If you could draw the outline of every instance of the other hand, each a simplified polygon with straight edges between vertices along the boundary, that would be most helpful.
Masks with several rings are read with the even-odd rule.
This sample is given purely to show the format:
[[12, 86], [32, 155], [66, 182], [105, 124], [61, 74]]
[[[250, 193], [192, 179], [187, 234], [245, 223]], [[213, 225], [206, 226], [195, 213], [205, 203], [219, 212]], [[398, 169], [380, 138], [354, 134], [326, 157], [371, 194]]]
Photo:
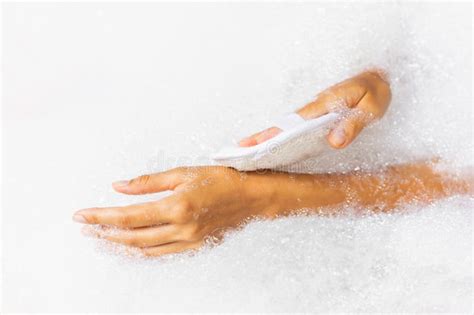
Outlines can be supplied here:
[[[339, 149], [348, 146], [368, 124], [374, 120], [382, 117], [388, 108], [391, 98], [391, 92], [389, 84], [383, 79], [383, 75], [375, 71], [367, 71], [333, 86], [319, 94], [316, 99], [297, 111], [299, 115], [306, 119], [313, 119], [328, 113], [329, 112], [343, 112], [343, 117], [329, 133], [327, 139], [330, 145], [334, 148]], [[271, 127], [246, 138], [242, 139], [239, 144], [244, 147], [253, 146], [268, 140], [280, 133], [282, 130], [276, 127]]]

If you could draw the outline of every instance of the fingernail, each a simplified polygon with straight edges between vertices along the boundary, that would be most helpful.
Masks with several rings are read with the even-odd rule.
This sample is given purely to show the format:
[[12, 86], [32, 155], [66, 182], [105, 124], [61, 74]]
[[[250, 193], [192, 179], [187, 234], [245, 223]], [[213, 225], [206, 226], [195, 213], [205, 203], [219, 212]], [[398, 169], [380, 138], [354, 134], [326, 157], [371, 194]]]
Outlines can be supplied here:
[[331, 136], [331, 141], [333, 144], [334, 145], [339, 147], [343, 145], [344, 144], [346, 140], [346, 137], [345, 133], [343, 129], [338, 129], [334, 131]]
[[117, 181], [113, 183], [113, 186], [118, 187], [120, 187], [125, 186], [129, 184], [129, 180], [120, 180], [122, 181]]
[[87, 223], [87, 222], [86, 218], [82, 215], [78, 214], [74, 214], [73, 217], [73, 221], [80, 223]]

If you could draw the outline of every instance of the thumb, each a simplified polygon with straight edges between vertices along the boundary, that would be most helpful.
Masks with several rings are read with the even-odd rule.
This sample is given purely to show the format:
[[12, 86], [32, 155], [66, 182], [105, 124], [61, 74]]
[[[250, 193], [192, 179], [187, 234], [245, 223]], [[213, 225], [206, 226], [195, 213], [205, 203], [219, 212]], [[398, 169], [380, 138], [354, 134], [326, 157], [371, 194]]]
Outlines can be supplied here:
[[340, 149], [344, 148], [350, 144], [358, 135], [365, 126], [365, 122], [361, 115], [354, 115], [347, 117], [340, 122], [329, 134], [327, 137], [328, 142], [332, 147], [336, 149]]
[[281, 132], [281, 129], [280, 129], [276, 127], [272, 127], [257, 133], [249, 137], [243, 139], [239, 141], [239, 146], [243, 147], [247, 147], [254, 146], [261, 143], [266, 141], [272, 138]]
[[177, 168], [163, 172], [148, 175], [144, 175], [128, 180], [123, 180], [115, 182], [112, 185], [116, 191], [121, 193], [135, 195], [154, 193], [169, 190], [173, 190], [185, 181], [185, 176], [183, 168]]

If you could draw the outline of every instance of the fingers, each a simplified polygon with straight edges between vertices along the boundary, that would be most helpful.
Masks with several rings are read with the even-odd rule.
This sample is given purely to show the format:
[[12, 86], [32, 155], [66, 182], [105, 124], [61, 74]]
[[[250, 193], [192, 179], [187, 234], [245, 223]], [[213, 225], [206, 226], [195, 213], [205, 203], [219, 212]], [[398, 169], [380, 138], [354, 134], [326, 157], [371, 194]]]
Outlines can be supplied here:
[[370, 94], [366, 94], [357, 104], [356, 108], [352, 109], [347, 116], [343, 118], [335, 128], [328, 134], [327, 139], [330, 145], [334, 148], [339, 149], [344, 148], [350, 144], [368, 124], [378, 117], [382, 117], [383, 113], [381, 114], [376, 111], [377, 106], [374, 105], [374, 101]]
[[364, 124], [355, 116], [353, 117], [347, 118], [341, 121], [338, 126], [335, 127], [329, 134], [327, 138], [328, 142], [333, 148], [338, 149], [344, 148], [352, 142], [357, 136], [363, 128]]
[[171, 224], [165, 224], [163, 225], [133, 229], [119, 229], [108, 226], [102, 226], [98, 229], [93, 229], [89, 226], [85, 226], [84, 233], [108, 240], [114, 242], [123, 244], [128, 246], [144, 248], [145, 247], [150, 247], [174, 242], [180, 240], [180, 230], [177, 225]]
[[239, 143], [239, 146], [243, 147], [247, 147], [254, 146], [268, 140], [272, 138], [281, 132], [281, 129], [280, 129], [276, 127], [272, 127], [265, 130], [255, 134], [247, 138], [242, 139]]
[[314, 101], [309, 103], [303, 107], [296, 112], [302, 117], [306, 119], [312, 119], [317, 118], [328, 113], [332, 109], [333, 109], [331, 104], [334, 104], [333, 100], [334, 98], [327, 95], [321, 95]]
[[175, 218], [176, 209], [179, 204], [176, 200], [176, 195], [172, 195], [159, 201], [133, 205], [122, 207], [94, 208], [84, 209], [76, 212], [73, 217], [73, 220], [80, 223], [91, 224], [96, 224], [111, 225], [123, 228], [130, 228], [150, 226], [159, 224], [172, 222]]
[[159, 246], [144, 248], [141, 251], [144, 256], [153, 257], [159, 256], [167, 254], [183, 252], [183, 251], [197, 249], [203, 245], [203, 241], [192, 242], [180, 241], [176, 242], [167, 244]]
[[356, 106], [359, 101], [363, 96], [365, 91], [354, 85], [343, 82], [324, 91], [318, 95], [316, 99], [298, 110], [297, 113], [302, 117], [306, 119], [314, 119], [329, 113], [330, 112], [342, 112], [348, 109]]
[[113, 188], [117, 191], [121, 193], [134, 195], [137, 194], [144, 194], [160, 192], [160, 191], [173, 190], [185, 181], [185, 177], [186, 171], [184, 168], [176, 168], [171, 170], [159, 173], [148, 175], [143, 175], [136, 178], [130, 180], [120, 181], [113, 183]]
[[[346, 105], [345, 101], [342, 100], [339, 95], [334, 93], [330, 91], [320, 94], [315, 101], [309, 103], [297, 111], [298, 114], [305, 119], [313, 119], [319, 117], [328, 113], [331, 111], [335, 111]], [[239, 146], [243, 147], [247, 147], [254, 146], [261, 143], [266, 141], [272, 138], [281, 132], [281, 129], [276, 127], [272, 127], [265, 130], [243, 139], [239, 142]]]
[[[330, 91], [320, 94], [315, 101], [309, 103], [303, 107], [295, 112], [305, 119], [313, 119], [319, 117], [332, 111], [338, 110], [341, 106], [345, 106], [345, 104], [338, 95]], [[266, 141], [281, 133], [281, 129], [276, 127], [272, 127], [265, 130], [243, 139], [239, 142], [239, 146], [243, 147], [247, 147], [254, 146], [261, 143]]]
[[125, 248], [129, 254], [134, 255], [140, 253], [148, 257], [155, 257], [163, 255], [182, 252], [187, 250], [198, 249], [203, 245], [204, 240], [192, 241], [180, 240], [179, 226], [174, 225], [164, 225], [155, 227], [127, 230], [121, 230], [103, 226], [97, 230], [89, 226], [85, 226], [83, 230], [84, 234], [101, 238], [128, 246], [130, 246]]

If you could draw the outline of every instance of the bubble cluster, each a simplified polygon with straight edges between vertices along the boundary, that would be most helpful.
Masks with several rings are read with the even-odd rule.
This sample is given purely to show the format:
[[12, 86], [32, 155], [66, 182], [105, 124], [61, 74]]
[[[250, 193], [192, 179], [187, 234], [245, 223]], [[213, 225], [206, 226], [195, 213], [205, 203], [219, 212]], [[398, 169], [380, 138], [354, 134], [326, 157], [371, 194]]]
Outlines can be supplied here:
[[471, 257], [472, 209], [474, 198], [454, 197], [423, 208], [407, 208], [391, 214], [348, 215], [328, 217], [300, 215], [269, 221], [252, 221], [241, 231], [228, 233], [223, 242], [208, 241], [208, 245], [200, 251], [174, 255], [151, 260], [147, 259], [108, 257], [103, 268], [120, 272], [121, 279], [126, 283], [143, 283], [140, 300], [124, 305], [126, 309], [141, 311], [157, 308], [170, 311], [225, 311], [231, 309], [235, 311], [338, 312], [386, 312], [462, 312], [470, 309], [472, 286]]

